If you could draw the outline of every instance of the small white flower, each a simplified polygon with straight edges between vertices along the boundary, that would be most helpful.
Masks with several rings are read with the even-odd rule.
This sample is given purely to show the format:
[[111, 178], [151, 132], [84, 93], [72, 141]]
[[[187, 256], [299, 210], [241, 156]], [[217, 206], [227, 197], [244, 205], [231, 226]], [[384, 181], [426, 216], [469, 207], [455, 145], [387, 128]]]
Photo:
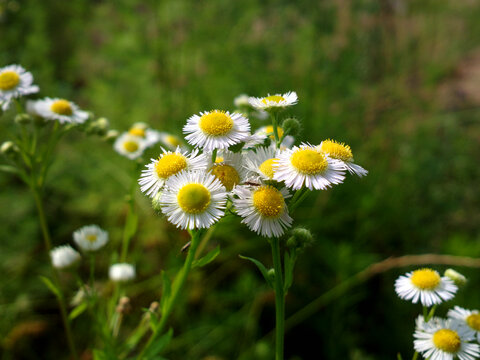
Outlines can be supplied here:
[[160, 132], [153, 129], [149, 128], [147, 124], [142, 122], [138, 122], [133, 124], [130, 128], [128, 132], [131, 135], [139, 137], [144, 140], [145, 147], [149, 147], [159, 142], [160, 138]]
[[73, 233], [73, 240], [81, 250], [86, 251], [96, 251], [105, 246], [108, 241], [108, 232], [102, 229], [96, 225], [90, 225], [82, 227]]
[[289, 216], [285, 198], [289, 197], [288, 191], [284, 188], [280, 190], [268, 185], [262, 185], [257, 187], [237, 186], [234, 190], [234, 194], [238, 196], [238, 199], [234, 198], [233, 203], [238, 214], [243, 218], [242, 223], [246, 224], [248, 228], [265, 237], [279, 237], [283, 235], [286, 229], [291, 226], [293, 219]]
[[234, 105], [238, 108], [242, 107], [249, 106], [249, 96], [245, 94], [241, 94], [234, 99]]
[[458, 288], [449, 277], [441, 277], [438, 272], [431, 269], [426, 268], [422, 269], [416, 270], [398, 278], [395, 283], [395, 291], [401, 299], [410, 300], [414, 303], [420, 302], [425, 306], [429, 307], [435, 304], [439, 304], [453, 298]]
[[53, 266], [58, 269], [66, 269], [76, 264], [81, 258], [80, 254], [69, 245], [64, 245], [53, 248], [50, 252], [50, 255]]
[[324, 140], [318, 147], [319, 150], [329, 155], [329, 157], [343, 162], [343, 163], [350, 174], [354, 174], [360, 177], [365, 176], [369, 173], [362, 167], [354, 163], [353, 153], [349, 145], [345, 145], [344, 143], [340, 143], [334, 140]]
[[471, 329], [476, 338], [479, 343], [480, 341], [480, 314], [478, 310], [469, 310], [462, 308], [458, 306], [455, 306], [454, 309], [450, 309], [447, 315], [449, 318], [456, 319], [461, 322], [466, 326]]
[[200, 113], [200, 116], [195, 114], [187, 120], [187, 124], [184, 126], [183, 131], [186, 135], [185, 139], [193, 146], [203, 148], [204, 151], [211, 152], [216, 149], [226, 149], [231, 146], [248, 140], [250, 133], [250, 125], [247, 119], [242, 115], [238, 113], [230, 113], [227, 111], [212, 110], [214, 111]]
[[39, 87], [35, 85], [32, 85], [33, 81], [33, 77], [31, 73], [26, 71], [24, 68], [18, 65], [10, 65], [0, 69], [0, 103], [2, 110], [7, 110], [12, 99], [21, 97], [22, 96], [39, 92]]
[[135, 279], [136, 275], [136, 271], [134, 266], [130, 264], [126, 263], [117, 263], [119, 264], [114, 264], [110, 266], [109, 271], [109, 279], [115, 282], [127, 282], [132, 280]]
[[40, 116], [46, 119], [51, 120], [57, 120], [61, 123], [73, 123], [80, 124], [85, 122], [88, 118], [88, 113], [79, 109], [77, 105], [70, 101], [64, 99], [56, 98], [50, 98], [46, 98], [35, 102], [35, 112]]
[[258, 179], [265, 180], [263, 181], [273, 180], [274, 176], [275, 169], [278, 163], [280, 152], [278, 149], [277, 151], [274, 146], [267, 147], [258, 147], [251, 151], [248, 151], [245, 155], [245, 167], [248, 171], [248, 178]]
[[295, 146], [291, 149], [286, 149], [280, 154], [278, 162], [275, 169], [274, 180], [280, 181], [284, 181], [287, 187], [297, 190], [306, 187], [312, 190], [324, 190], [333, 185], [342, 183], [345, 178], [344, 174], [345, 168], [341, 161], [331, 158], [323, 152], [312, 146], [307, 144], [303, 144], [299, 147]]
[[208, 228], [220, 219], [224, 214], [226, 206], [227, 197], [227, 193], [225, 188], [217, 178], [211, 174], [203, 171], [182, 171], [168, 179], [159, 202], [161, 209], [171, 223], [182, 229], [195, 229]]
[[173, 151], [178, 147], [183, 148], [184, 146], [182, 139], [177, 136], [171, 134], [166, 132], [160, 132], [159, 135], [159, 140], [162, 145], [169, 150]]
[[269, 95], [266, 97], [259, 97], [261, 98], [251, 97], [249, 98], [249, 102], [251, 106], [259, 110], [279, 109], [294, 105], [298, 102], [298, 98], [296, 92], [288, 92], [284, 94]]
[[180, 147], [178, 147], [174, 152], [163, 150], [158, 159], [151, 159], [151, 163], [147, 164], [145, 170], [142, 170], [141, 176], [138, 182], [141, 187], [141, 191], [152, 198], [161, 190], [168, 178], [184, 170], [205, 170], [207, 166], [207, 161], [204, 154], [199, 154], [198, 148], [194, 150], [189, 154], [187, 156], [187, 151], [181, 151]]
[[478, 344], [468, 343], [473, 340], [470, 330], [457, 321], [450, 319], [445, 320], [440, 318], [435, 318], [427, 322], [417, 321], [417, 328], [414, 334], [414, 347], [417, 352], [421, 353], [424, 358], [432, 360], [452, 360], [455, 358], [462, 360], [475, 360], [480, 354], [480, 348]]
[[116, 139], [113, 146], [116, 151], [120, 154], [132, 160], [139, 158], [143, 153], [148, 144], [145, 141], [142, 137], [135, 136], [128, 133], [124, 133]]
[[243, 155], [240, 153], [235, 153], [228, 151], [221, 151], [217, 154], [215, 163], [212, 163], [210, 154], [207, 155], [209, 160], [208, 171], [216, 177], [225, 187], [230, 192], [235, 186], [243, 182], [246, 178], [246, 170], [243, 165]]

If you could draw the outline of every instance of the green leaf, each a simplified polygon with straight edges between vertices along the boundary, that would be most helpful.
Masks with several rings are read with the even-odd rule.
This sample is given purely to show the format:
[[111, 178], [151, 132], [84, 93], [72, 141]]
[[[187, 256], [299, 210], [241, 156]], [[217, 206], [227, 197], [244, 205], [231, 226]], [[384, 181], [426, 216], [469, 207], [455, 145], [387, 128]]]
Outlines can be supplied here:
[[170, 297], [171, 289], [171, 281], [165, 271], [161, 271], [162, 279], [162, 293], [160, 301], [160, 308], [163, 314], [164, 310], [165, 305], [166, 307], [167, 302]]
[[402, 357], [400, 353], [397, 353], [397, 360], [402, 360]]
[[8, 165], [0, 165], [0, 171], [4, 171], [5, 172], [17, 174], [18, 173], [18, 169], [16, 167]]
[[73, 320], [83, 313], [88, 307], [87, 303], [85, 302], [83, 302], [72, 310], [69, 315], [69, 319], [72, 320]]
[[285, 294], [291, 286], [293, 282], [293, 273], [295, 264], [297, 257], [295, 250], [291, 256], [288, 251], [286, 251], [284, 257], [284, 269], [285, 274], [284, 287]]
[[220, 246], [217, 246], [217, 247], [209, 252], [204, 256], [199, 259], [195, 260], [192, 265], [192, 268], [198, 267], [202, 267], [210, 263], [211, 262], [219, 255], [220, 251]]
[[40, 278], [42, 281], [51, 291], [57, 298], [62, 298], [61, 292], [60, 291], [57, 286], [53, 284], [51, 280], [46, 277], [42, 276], [40, 276]]
[[173, 336], [173, 330], [174, 329], [170, 328], [167, 333], [163, 335], [159, 338], [155, 340], [148, 350], [146, 354], [147, 358], [151, 358], [156, 356], [169, 344]]
[[273, 286], [272, 282], [267, 273], [267, 270], [265, 266], [259, 261], [253, 258], [240, 255], [238, 256], [242, 259], [248, 260], [255, 264], [260, 271], [268, 285], [272, 288], [273, 288]]

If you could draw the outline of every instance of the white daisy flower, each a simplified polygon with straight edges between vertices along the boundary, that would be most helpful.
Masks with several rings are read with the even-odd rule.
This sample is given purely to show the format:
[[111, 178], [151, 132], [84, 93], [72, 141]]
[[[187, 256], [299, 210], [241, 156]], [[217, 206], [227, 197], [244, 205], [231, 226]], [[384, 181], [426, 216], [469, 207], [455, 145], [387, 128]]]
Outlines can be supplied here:
[[472, 341], [471, 331], [459, 322], [451, 319], [446, 320], [438, 318], [434, 318], [428, 322], [424, 322], [418, 327], [414, 334], [414, 347], [417, 352], [421, 353], [424, 358], [431, 360], [452, 360], [455, 358], [462, 360], [475, 360], [480, 354], [480, 346], [477, 344], [472, 344], [467, 341]]
[[249, 102], [251, 106], [259, 110], [264, 110], [279, 109], [294, 105], [298, 102], [298, 98], [296, 92], [288, 92], [283, 94], [268, 95], [267, 97], [259, 97], [261, 98], [253, 97], [249, 97]]
[[449, 310], [447, 316], [452, 319], [456, 319], [461, 322], [466, 326], [471, 329], [478, 342], [480, 342], [480, 314], [478, 310], [469, 310], [462, 308], [456, 305], [454, 308]]
[[178, 174], [171, 177], [167, 182], [160, 199], [160, 206], [163, 213], [171, 223], [182, 229], [195, 229], [208, 228], [220, 219], [224, 214], [226, 206], [227, 196], [226, 189], [218, 179], [210, 173], [202, 171], [183, 171]]
[[79, 229], [73, 233], [73, 240], [81, 250], [86, 251], [96, 251], [105, 246], [108, 241], [108, 232], [102, 229], [96, 225], [88, 225]]
[[200, 116], [195, 114], [187, 120], [187, 123], [182, 130], [186, 134], [185, 138], [192, 146], [203, 148], [204, 151], [211, 152], [216, 149], [226, 149], [231, 146], [246, 141], [250, 135], [250, 125], [247, 118], [237, 112], [231, 114], [227, 111], [213, 110], [214, 111], [200, 113]]
[[50, 252], [50, 255], [53, 266], [58, 269], [66, 269], [76, 264], [81, 258], [80, 254], [69, 245], [64, 245], [53, 248]]
[[147, 145], [145, 141], [142, 137], [132, 135], [129, 133], [124, 133], [116, 139], [113, 146], [116, 152], [132, 160], [139, 158], [143, 153]]
[[425, 306], [429, 307], [435, 304], [439, 304], [453, 298], [458, 288], [457, 287], [452, 280], [447, 277], [441, 277], [438, 272], [427, 268], [411, 271], [405, 275], [398, 278], [395, 283], [395, 291], [400, 298], [406, 300], [412, 300], [413, 304], [419, 301]]
[[279, 237], [283, 235], [286, 229], [290, 227], [293, 221], [289, 215], [285, 200], [289, 195], [288, 191], [284, 188], [279, 190], [272, 186], [266, 185], [262, 185], [257, 187], [237, 186], [233, 193], [238, 196], [238, 199], [234, 198], [233, 203], [238, 214], [243, 218], [242, 223], [246, 224], [249, 229], [264, 237]]
[[228, 151], [220, 151], [216, 157], [215, 163], [212, 163], [211, 156], [207, 155], [210, 160], [207, 169], [212, 174], [220, 181], [227, 191], [231, 191], [235, 186], [246, 180], [246, 170], [243, 165], [243, 155], [240, 153], [235, 153]]
[[248, 152], [245, 156], [245, 168], [247, 169], [249, 177], [264, 180], [264, 181], [273, 180], [274, 176], [275, 168], [278, 164], [279, 159], [280, 151], [275, 149], [272, 145], [268, 147], [258, 147], [253, 150]]
[[154, 197], [164, 185], [168, 178], [184, 170], [205, 170], [207, 166], [207, 161], [204, 154], [200, 154], [198, 149], [193, 150], [190, 154], [187, 155], [187, 151], [183, 151], [178, 147], [174, 152], [163, 150], [163, 152], [158, 159], [151, 159], [151, 163], [147, 164], [145, 170], [142, 170], [141, 176], [138, 182], [142, 190], [147, 196]]
[[318, 147], [320, 150], [329, 155], [329, 157], [343, 162], [346, 169], [350, 174], [354, 174], [360, 177], [365, 176], [369, 173], [362, 167], [354, 163], [353, 153], [349, 145], [345, 145], [344, 143], [340, 143], [334, 140], [324, 140]]
[[184, 143], [183, 145], [182, 139], [177, 136], [171, 134], [166, 132], [160, 132], [159, 135], [159, 140], [162, 145], [166, 148], [170, 150], [174, 151], [177, 147], [184, 148]]
[[333, 159], [315, 147], [308, 144], [303, 144], [299, 147], [295, 146], [291, 149], [285, 149], [280, 155], [273, 179], [279, 181], [284, 181], [287, 187], [297, 190], [305, 186], [311, 190], [324, 190], [334, 184], [341, 184], [345, 178], [344, 173], [344, 165], [340, 160]]
[[118, 263], [110, 266], [109, 271], [109, 279], [115, 282], [127, 282], [132, 280], [135, 279], [136, 275], [136, 271], [134, 266], [130, 264], [126, 263]]
[[142, 122], [137, 122], [132, 125], [128, 131], [129, 134], [135, 136], [142, 138], [144, 140], [146, 147], [149, 147], [159, 142], [160, 138], [160, 133], [157, 131], [150, 128], [149, 128], [147, 124]]
[[18, 65], [10, 65], [0, 69], [0, 103], [2, 110], [7, 110], [12, 99], [21, 97], [22, 96], [39, 92], [39, 87], [35, 85], [32, 85], [33, 81], [33, 77], [31, 73], [26, 71], [24, 68]]
[[80, 124], [84, 122], [88, 119], [88, 113], [79, 109], [77, 105], [70, 101], [64, 99], [56, 98], [48, 98], [36, 101], [35, 106], [35, 112], [40, 116], [46, 119], [53, 120], [57, 120], [61, 123], [75, 123]]

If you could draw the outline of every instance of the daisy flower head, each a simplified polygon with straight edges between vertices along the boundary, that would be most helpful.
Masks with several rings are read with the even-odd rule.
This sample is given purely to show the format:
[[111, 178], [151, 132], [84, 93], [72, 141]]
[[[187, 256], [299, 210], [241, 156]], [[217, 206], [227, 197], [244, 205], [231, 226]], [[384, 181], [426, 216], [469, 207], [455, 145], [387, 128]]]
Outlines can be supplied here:
[[427, 268], [423, 268], [408, 273], [399, 277], [395, 282], [395, 291], [400, 298], [406, 300], [410, 300], [414, 303], [421, 302], [423, 306], [429, 307], [433, 305], [442, 303], [453, 298], [458, 288], [450, 278], [446, 277], [441, 277], [437, 271]]
[[226, 206], [227, 196], [227, 191], [220, 181], [215, 176], [208, 172], [202, 171], [183, 171], [169, 178], [163, 191], [159, 203], [163, 213], [171, 223], [182, 229], [195, 229], [208, 228], [220, 219], [224, 214]]
[[353, 153], [349, 145], [332, 140], [329, 139], [324, 141], [317, 147], [322, 151], [327, 154], [332, 158], [343, 162], [343, 163], [350, 174], [354, 174], [360, 177], [368, 175], [368, 171], [362, 167], [354, 163]]
[[22, 96], [39, 92], [39, 87], [33, 84], [33, 77], [31, 73], [26, 71], [24, 68], [18, 65], [10, 65], [0, 68], [0, 103], [3, 110], [7, 110], [12, 99], [21, 97]]
[[159, 132], [159, 142], [166, 148], [173, 151], [178, 147], [182, 148], [184, 144], [183, 145], [182, 139], [175, 135], [165, 132]]
[[311, 190], [324, 190], [333, 185], [342, 183], [345, 178], [344, 173], [345, 169], [343, 164], [340, 160], [333, 159], [317, 148], [308, 144], [303, 144], [299, 147], [295, 146], [291, 149], [285, 149], [279, 156], [278, 164], [275, 171], [274, 180], [280, 181], [284, 181], [287, 187], [297, 190], [306, 187]]
[[[255, 134], [258, 138], [262, 139], [262, 142], [268, 138], [272, 139], [270, 140], [275, 140], [274, 132], [274, 128], [271, 124], [266, 126], [261, 127], [255, 131], [254, 136]], [[282, 138], [284, 134], [284, 130], [279, 126], [277, 126], [277, 134], [280, 140]]]
[[110, 266], [109, 271], [109, 279], [115, 282], [127, 282], [132, 280], [135, 279], [136, 275], [136, 271], [134, 266], [130, 264], [126, 263], [118, 263]]
[[435, 318], [427, 322], [417, 322], [417, 328], [414, 334], [414, 348], [417, 352], [421, 353], [424, 358], [432, 360], [452, 360], [455, 358], [462, 360], [475, 360], [480, 354], [480, 348], [478, 344], [468, 343], [473, 340], [471, 331], [459, 322], [451, 319]]
[[170, 177], [184, 170], [205, 170], [207, 166], [207, 161], [204, 154], [199, 154], [198, 149], [193, 150], [189, 155], [187, 151], [182, 151], [178, 146], [175, 151], [167, 151], [162, 148], [163, 152], [158, 159], [151, 159], [150, 163], [146, 165], [146, 169], [142, 170], [141, 176], [138, 181], [142, 192], [144, 192], [147, 196], [154, 197], [162, 188]]
[[480, 342], [480, 314], [478, 310], [469, 310], [462, 308], [456, 305], [454, 308], [449, 310], [447, 316], [452, 319], [456, 319], [462, 323], [467, 327], [471, 329], [478, 342]]
[[283, 94], [268, 95], [265, 97], [256, 98], [258, 97], [250, 97], [249, 100], [250, 105], [256, 109], [269, 111], [274, 110], [281, 109], [297, 104], [298, 98], [296, 92], [291, 91]]
[[73, 240], [82, 251], [91, 252], [96, 251], [105, 246], [108, 241], [108, 232], [102, 229], [96, 225], [88, 225], [79, 229], [73, 233]]
[[245, 167], [248, 172], [248, 176], [252, 178], [256, 178], [265, 181], [273, 180], [276, 167], [278, 163], [280, 151], [276, 150], [272, 145], [268, 147], [258, 147], [254, 150], [248, 152], [245, 156]]
[[216, 159], [214, 164], [210, 159], [208, 168], [208, 172], [214, 175], [220, 181], [227, 191], [231, 191], [235, 186], [241, 183], [245, 180], [246, 176], [246, 170], [243, 165], [243, 155], [240, 153], [235, 153], [228, 151], [222, 151], [217, 154]]
[[132, 160], [139, 158], [143, 153], [147, 145], [144, 139], [138, 136], [131, 135], [130, 133], [124, 133], [115, 140], [114, 144], [114, 148], [116, 152]]
[[80, 254], [69, 245], [63, 245], [54, 248], [50, 251], [50, 255], [53, 266], [58, 269], [66, 269], [71, 267], [77, 263], [81, 258]]
[[286, 229], [290, 227], [293, 221], [289, 215], [285, 200], [289, 195], [288, 191], [284, 188], [280, 190], [270, 185], [263, 185], [254, 187], [242, 186], [237, 186], [233, 193], [239, 197], [232, 200], [238, 214], [243, 218], [242, 223], [246, 224], [249, 229], [264, 237], [279, 237], [283, 235]]
[[147, 124], [142, 122], [137, 122], [132, 125], [128, 131], [129, 134], [135, 136], [142, 138], [144, 140], [146, 147], [150, 147], [156, 143], [160, 140], [160, 133], [157, 131], [149, 128]]
[[83, 123], [87, 120], [89, 116], [87, 112], [80, 110], [77, 105], [72, 102], [68, 100], [57, 98], [48, 98], [48, 97], [42, 100], [38, 100], [35, 104], [35, 112], [40, 116], [46, 119], [51, 120], [58, 120], [61, 124], [66, 123], [72, 123], [79, 124]]
[[250, 137], [250, 125], [247, 118], [240, 114], [235, 112], [231, 114], [227, 111], [213, 110], [212, 111], [200, 113], [200, 116], [195, 114], [188, 119], [182, 131], [186, 134], [185, 138], [192, 146], [203, 148], [204, 151], [211, 152], [216, 149], [226, 149], [231, 146], [244, 142]]

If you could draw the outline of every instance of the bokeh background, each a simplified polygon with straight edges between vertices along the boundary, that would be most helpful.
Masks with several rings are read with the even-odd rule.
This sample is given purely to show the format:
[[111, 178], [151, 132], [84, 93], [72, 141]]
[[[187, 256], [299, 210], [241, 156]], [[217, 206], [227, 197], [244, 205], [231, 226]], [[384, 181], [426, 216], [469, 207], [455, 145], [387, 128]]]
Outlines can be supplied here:
[[[367, 178], [349, 177], [343, 185], [313, 195], [296, 214], [296, 222], [310, 228], [317, 241], [298, 261], [294, 284], [287, 298], [287, 317], [374, 262], [399, 255], [433, 253], [480, 257], [480, 155], [480, 3], [472, 0], [357, 0], [290, 1], [84, 0], [0, 0], [0, 66], [18, 62], [32, 72], [43, 96], [60, 96], [74, 100], [83, 108], [110, 119], [111, 126], [122, 131], [138, 120], [179, 135], [187, 118], [197, 112], [217, 108], [233, 110], [233, 98], [242, 93], [256, 96], [293, 90], [299, 94], [299, 103], [289, 111], [302, 120], [303, 130], [298, 140], [316, 143], [331, 137], [351, 145], [357, 162], [370, 171]], [[176, 335], [164, 356], [170, 359], [272, 359], [272, 338], [268, 336], [274, 325], [274, 298], [255, 268], [237, 255], [255, 256], [269, 263], [269, 244], [234, 220], [217, 227], [209, 246], [221, 245], [222, 253], [212, 264], [193, 273], [172, 322]], [[37, 277], [49, 272], [31, 195], [19, 180], [2, 172], [0, 181], [0, 332], [2, 359], [67, 359], [60, 320], [52, 296]], [[337, 293], [330, 293], [309, 317], [291, 327], [286, 334], [287, 359], [393, 359], [398, 351], [411, 358], [414, 319], [420, 308], [397, 299], [392, 286], [396, 277], [414, 267], [401, 267], [382, 272]], [[124, 197], [130, 184], [131, 163], [114, 152], [110, 144], [75, 132], [62, 142], [49, 180], [47, 210], [55, 244], [70, 242], [72, 230], [93, 222], [109, 230], [112, 241], [97, 265], [99, 282], [105, 282], [111, 252], [119, 246], [127, 208]], [[189, 238], [155, 215], [146, 197], [136, 193], [141, 222], [128, 259], [136, 264], [139, 280], [129, 288], [133, 308], [126, 321], [127, 330], [134, 326], [145, 308], [161, 294], [160, 270], [177, 268], [183, 259], [180, 249]], [[457, 305], [480, 308], [479, 276], [477, 269], [458, 267], [471, 281], [456, 299]], [[73, 323], [77, 342], [87, 360], [92, 339], [87, 315]], [[0, 125], [1, 142], [13, 125], [5, 120]], [[70, 297], [74, 292], [74, 282], [67, 277], [62, 280]]]

